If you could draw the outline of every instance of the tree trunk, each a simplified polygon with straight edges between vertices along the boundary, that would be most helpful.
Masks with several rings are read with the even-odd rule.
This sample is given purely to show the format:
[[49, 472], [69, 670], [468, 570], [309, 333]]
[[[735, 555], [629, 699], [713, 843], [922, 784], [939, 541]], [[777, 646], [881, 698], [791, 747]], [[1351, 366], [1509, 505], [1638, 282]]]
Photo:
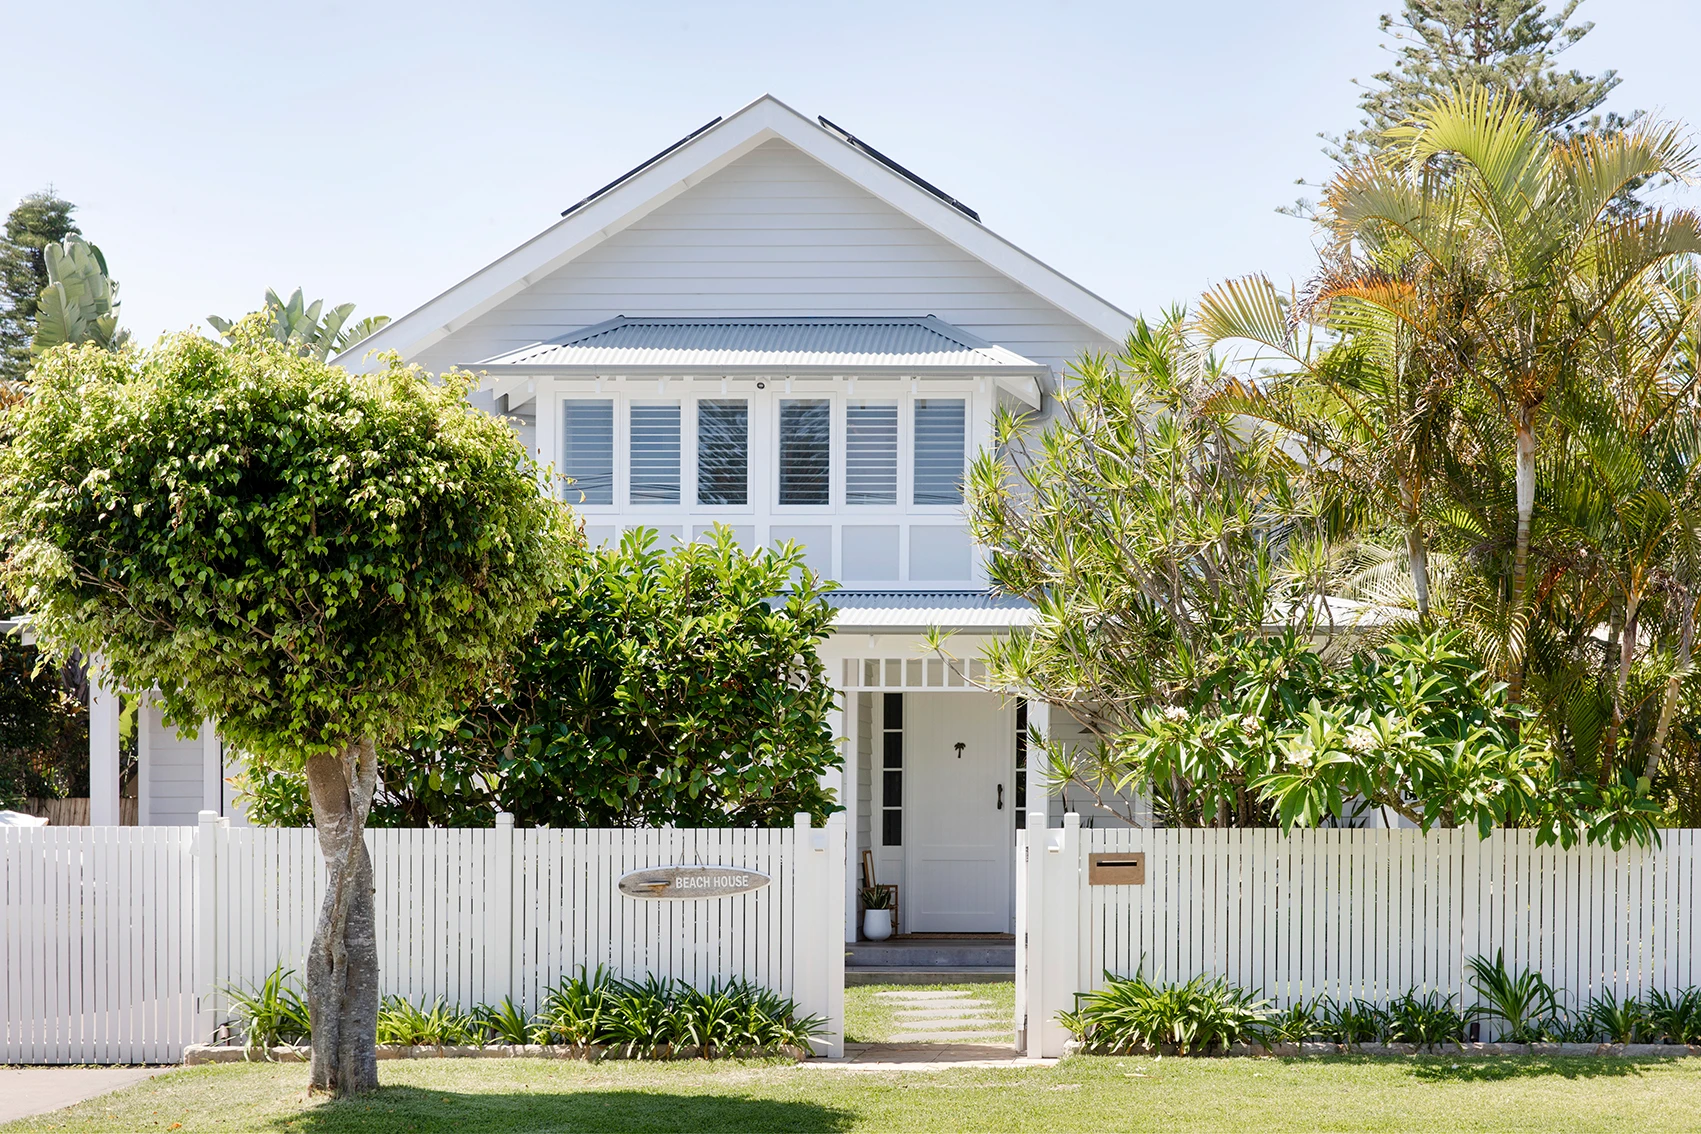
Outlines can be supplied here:
[[1517, 524], [1511, 600], [1511, 639], [1508, 643], [1509, 664], [1508, 681], [1512, 701], [1521, 701], [1524, 672], [1524, 654], [1525, 612], [1529, 551], [1536, 482], [1536, 445], [1533, 408], [1521, 408], [1515, 427], [1516, 455], [1516, 506]]
[[375, 788], [377, 764], [373, 740], [365, 739], [347, 745], [340, 754], [314, 756], [306, 763], [307, 778], [318, 839], [329, 877], [306, 966], [306, 980], [312, 1031], [310, 1088], [344, 1096], [377, 1088], [376, 1021], [379, 1003], [372, 864], [362, 836]]
[[1408, 528], [1406, 535], [1410, 571], [1414, 587], [1420, 620], [1427, 625], [1429, 614], [1429, 587], [1427, 557], [1427, 551], [1422, 533], [1416, 526]]
[[1617, 748], [1625, 720], [1625, 704], [1630, 674], [1633, 665], [1638, 636], [1639, 602], [1636, 597], [1627, 597], [1625, 620], [1619, 636], [1619, 649], [1613, 689], [1610, 724], [1607, 738], [1601, 749], [1599, 781], [1603, 785], [1611, 781], [1616, 772]]
[[1647, 756], [1644, 774], [1651, 782], [1657, 772], [1665, 742], [1679, 697], [1682, 683], [1690, 670], [1695, 624], [1695, 605], [1690, 596], [1684, 595], [1684, 615], [1681, 632], [1677, 668], [1668, 679], [1655, 732]]

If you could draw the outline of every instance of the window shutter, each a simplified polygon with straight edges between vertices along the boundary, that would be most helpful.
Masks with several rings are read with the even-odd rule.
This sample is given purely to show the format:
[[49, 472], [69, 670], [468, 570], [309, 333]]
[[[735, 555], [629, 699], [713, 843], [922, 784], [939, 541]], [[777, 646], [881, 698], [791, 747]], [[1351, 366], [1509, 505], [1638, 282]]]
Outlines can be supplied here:
[[613, 503], [613, 400], [567, 400], [563, 402], [564, 414], [560, 473], [572, 481], [565, 486], [566, 500], [587, 505], [609, 505]]
[[851, 505], [896, 505], [897, 492], [898, 405], [894, 403], [852, 403], [846, 408], [845, 503]]
[[779, 504], [784, 505], [825, 505], [830, 503], [830, 453], [831, 403], [826, 400], [781, 400], [779, 418]]
[[679, 403], [660, 404], [633, 404], [630, 409], [630, 480], [629, 495], [631, 503], [680, 504], [681, 433]]
[[705, 400], [698, 403], [698, 503], [704, 505], [748, 505], [748, 402], [740, 400]]
[[925, 398], [914, 401], [914, 503], [918, 505], [961, 504], [966, 442], [966, 402], [962, 399]]

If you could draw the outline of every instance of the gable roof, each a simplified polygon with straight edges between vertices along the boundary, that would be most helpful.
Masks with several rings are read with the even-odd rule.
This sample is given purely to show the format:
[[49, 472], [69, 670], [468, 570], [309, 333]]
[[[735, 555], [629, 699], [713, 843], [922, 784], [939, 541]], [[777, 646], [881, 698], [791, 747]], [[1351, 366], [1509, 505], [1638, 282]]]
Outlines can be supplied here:
[[812, 122], [772, 96], [765, 95], [729, 117], [702, 128], [574, 206], [548, 229], [338, 355], [335, 361], [360, 371], [370, 351], [393, 350], [410, 359], [760, 146], [781, 139], [1113, 342], [1124, 338], [1133, 320], [1127, 313], [993, 233], [953, 199], [845, 132]]

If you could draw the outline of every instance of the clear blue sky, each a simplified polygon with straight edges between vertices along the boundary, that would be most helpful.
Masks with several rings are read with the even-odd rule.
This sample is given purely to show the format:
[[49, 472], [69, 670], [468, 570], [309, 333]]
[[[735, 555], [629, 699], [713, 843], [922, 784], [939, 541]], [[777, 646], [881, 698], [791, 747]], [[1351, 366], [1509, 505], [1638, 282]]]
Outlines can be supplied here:
[[[1225, 277], [1262, 269], [1282, 279], [1306, 272], [1312, 256], [1309, 226], [1273, 212], [1300, 192], [1291, 182], [1327, 171], [1315, 135], [1356, 121], [1354, 77], [1365, 80], [1388, 63], [1375, 18], [1395, 0], [1150, 3], [629, 3], [187, 4], [80, 2], [70, 20], [60, 6], [9, 0], [2, 18], [10, 108], [0, 118], [0, 203], [50, 184], [81, 207], [77, 217], [121, 281], [124, 322], [141, 338], [257, 307], [267, 286], [357, 303], [363, 313], [401, 314], [548, 225], [564, 207], [704, 122], [769, 91], [808, 115], [824, 114], [976, 208], [993, 229], [1130, 311], [1153, 311]], [[1701, 124], [1701, 5], [1691, 0], [1589, 0], [1580, 12], [1598, 27], [1569, 57], [1585, 71], [1616, 67], [1624, 81], [1611, 103]]]

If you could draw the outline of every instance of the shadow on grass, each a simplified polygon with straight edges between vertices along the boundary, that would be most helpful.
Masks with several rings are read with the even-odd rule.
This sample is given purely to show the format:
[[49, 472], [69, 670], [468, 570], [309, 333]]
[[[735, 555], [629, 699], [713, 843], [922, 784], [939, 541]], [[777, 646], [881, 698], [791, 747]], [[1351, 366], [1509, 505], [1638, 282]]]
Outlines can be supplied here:
[[1488, 1083], [1522, 1079], [1558, 1078], [1571, 1080], [1640, 1077], [1649, 1067], [1676, 1063], [1672, 1058], [1627, 1059], [1620, 1057], [1573, 1056], [1569, 1057], [1535, 1056], [1479, 1057], [1455, 1058], [1436, 1056], [1418, 1058], [1411, 1068], [1412, 1077], [1424, 1082]]
[[630, 1090], [553, 1091], [545, 1089], [506, 1093], [460, 1093], [396, 1086], [380, 1088], [376, 1094], [324, 1104], [272, 1122], [272, 1130], [309, 1134], [401, 1134], [405, 1132], [564, 1131], [840, 1131], [849, 1130], [856, 1116], [840, 1108], [799, 1101], [766, 1100], [729, 1095]]

